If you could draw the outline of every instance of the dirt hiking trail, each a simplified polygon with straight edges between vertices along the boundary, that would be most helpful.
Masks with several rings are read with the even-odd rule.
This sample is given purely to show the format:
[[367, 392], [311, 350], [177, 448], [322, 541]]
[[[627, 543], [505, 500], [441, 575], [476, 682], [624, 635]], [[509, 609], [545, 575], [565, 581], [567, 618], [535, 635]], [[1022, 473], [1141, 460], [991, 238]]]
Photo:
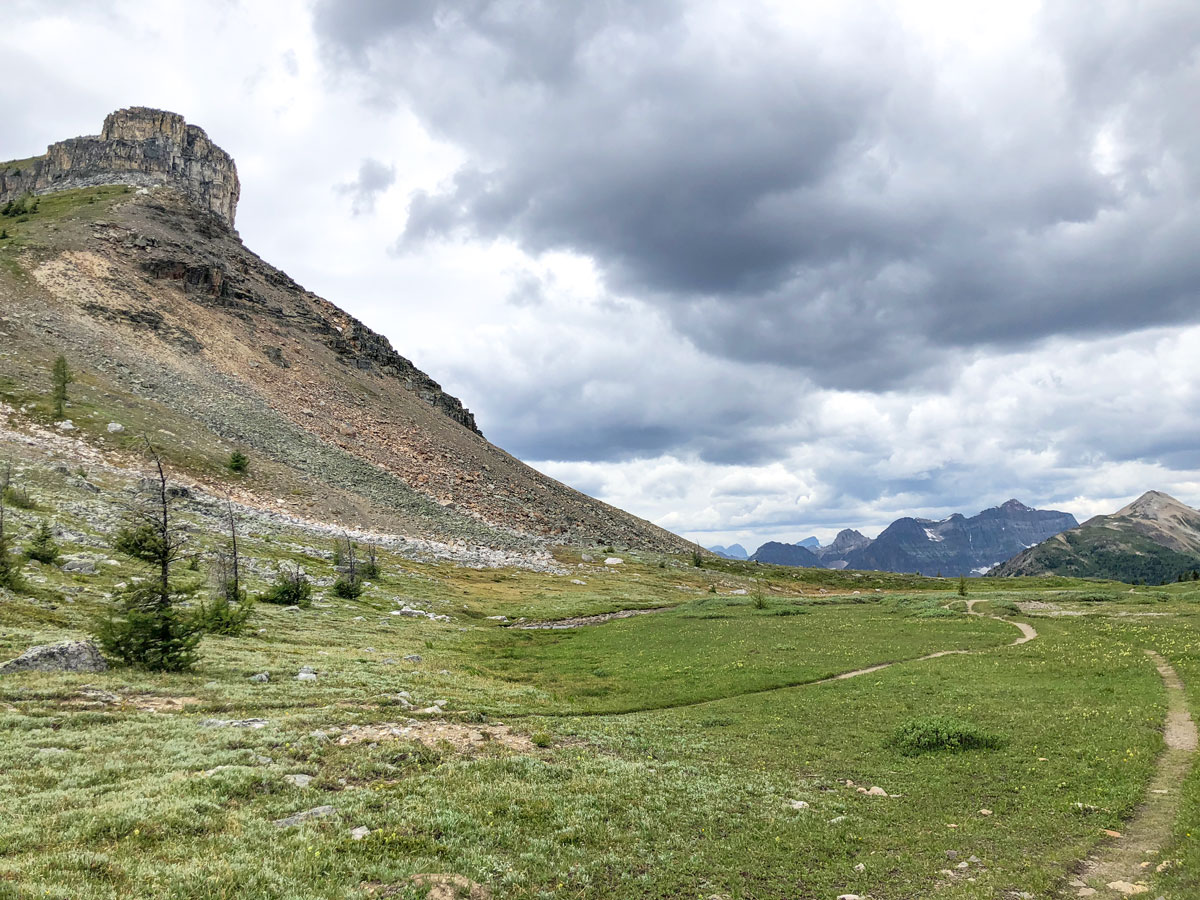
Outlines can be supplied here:
[[1159, 654], [1146, 649], [1164, 682], [1168, 697], [1168, 712], [1164, 730], [1165, 750], [1159, 759], [1145, 799], [1127, 823], [1120, 837], [1101, 847], [1078, 868], [1079, 875], [1070, 881], [1068, 896], [1093, 897], [1099, 900], [1150, 893], [1149, 881], [1156, 871], [1163, 871], [1171, 861], [1160, 859], [1160, 851], [1169, 842], [1181, 801], [1181, 787], [1193, 764], [1198, 744], [1197, 730], [1186, 705], [1183, 684], [1172, 666]]

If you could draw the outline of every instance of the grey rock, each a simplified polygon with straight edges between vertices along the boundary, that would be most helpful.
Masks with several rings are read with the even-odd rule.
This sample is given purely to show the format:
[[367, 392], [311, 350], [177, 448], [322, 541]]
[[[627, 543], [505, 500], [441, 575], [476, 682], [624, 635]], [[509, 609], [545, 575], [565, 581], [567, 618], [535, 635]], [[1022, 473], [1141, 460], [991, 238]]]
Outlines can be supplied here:
[[359, 826], [350, 831], [351, 838], [356, 841], [360, 841], [367, 837], [370, 833], [370, 829], [365, 826]]
[[93, 558], [85, 557], [67, 557], [62, 561], [61, 566], [63, 571], [75, 574], [90, 575], [97, 574], [96, 562]]
[[414, 663], [418, 663], [422, 661], [422, 656], [415, 654], [411, 654], [403, 657], [405, 661]]
[[314, 682], [318, 680], [318, 676], [312, 672], [302, 672], [297, 675], [295, 680], [302, 681], [310, 681]]
[[118, 434], [122, 433], [126, 430], [122, 424], [115, 422], [110, 422], [107, 426], [108, 433], [113, 434]]
[[284, 776], [284, 780], [293, 785], [300, 788], [307, 788], [313, 780], [313, 776], [302, 773], [292, 773]]
[[200, 723], [201, 727], [230, 727], [239, 728], [260, 729], [264, 727], [268, 724], [268, 720], [259, 718], [253, 718], [241, 720], [227, 720], [214, 718], [205, 720]]
[[273, 825], [278, 828], [285, 828], [294, 827], [306, 821], [316, 818], [333, 815], [337, 813], [337, 808], [329, 805], [323, 805], [304, 811], [295, 814], [285, 818], [273, 821]]
[[91, 641], [72, 641], [33, 647], [14, 659], [0, 665], [0, 674], [8, 674], [21, 671], [103, 672], [107, 670], [107, 665], [96, 644]]
[[250, 682], [262, 683], [266, 683], [270, 681], [270, 676], [268, 672], [262, 672], [254, 675], [249, 678]]

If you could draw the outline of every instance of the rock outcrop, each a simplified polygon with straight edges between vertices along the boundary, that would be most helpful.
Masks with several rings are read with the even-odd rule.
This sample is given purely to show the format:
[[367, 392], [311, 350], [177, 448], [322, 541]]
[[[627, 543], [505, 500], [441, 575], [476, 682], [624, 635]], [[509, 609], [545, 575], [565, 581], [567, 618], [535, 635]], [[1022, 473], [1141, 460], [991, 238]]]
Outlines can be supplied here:
[[42, 156], [0, 166], [0, 202], [6, 202], [28, 193], [37, 194], [102, 184], [127, 184], [146, 188], [166, 184], [182, 192], [201, 208], [209, 211], [233, 228], [240, 188], [234, 160], [210, 140], [203, 129], [186, 123], [182, 115], [144, 107], [134, 107], [113, 112], [106, 117], [100, 136], [79, 137], [52, 144]]
[[33, 647], [18, 657], [0, 665], [0, 675], [27, 671], [103, 672], [107, 670], [107, 665], [96, 645], [90, 641], [71, 641], [56, 644]]

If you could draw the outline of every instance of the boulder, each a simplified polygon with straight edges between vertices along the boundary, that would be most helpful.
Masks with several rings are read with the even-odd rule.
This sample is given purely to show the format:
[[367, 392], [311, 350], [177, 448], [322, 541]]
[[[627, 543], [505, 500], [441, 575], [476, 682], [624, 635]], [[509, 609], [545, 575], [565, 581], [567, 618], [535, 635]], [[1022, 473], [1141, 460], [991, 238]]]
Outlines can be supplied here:
[[107, 426], [108, 433], [113, 434], [120, 434], [126, 430], [122, 424], [115, 422], [110, 422]]
[[67, 557], [60, 563], [62, 571], [77, 574], [88, 575], [92, 575], [96, 574], [96, 560], [88, 557]]
[[103, 672], [107, 670], [107, 665], [95, 643], [91, 641], [72, 641], [33, 647], [18, 657], [0, 665], [0, 674], [7, 674], [24, 671]]

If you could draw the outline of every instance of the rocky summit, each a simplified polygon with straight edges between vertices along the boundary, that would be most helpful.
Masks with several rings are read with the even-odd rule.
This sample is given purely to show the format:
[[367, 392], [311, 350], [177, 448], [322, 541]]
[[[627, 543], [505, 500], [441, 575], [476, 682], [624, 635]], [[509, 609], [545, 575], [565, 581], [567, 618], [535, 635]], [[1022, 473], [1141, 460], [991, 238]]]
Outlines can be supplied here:
[[[252, 253], [233, 230], [239, 189], [235, 163], [204, 132], [175, 113], [133, 107], [107, 116], [100, 135], [61, 141], [40, 157], [0, 164], [0, 226], [0, 413], [17, 432], [48, 426], [109, 463], [129, 462], [147, 437], [164, 456], [174, 475], [196, 489], [300, 520], [476, 547], [533, 549], [552, 544], [593, 544], [680, 551], [691, 547], [672, 533], [553, 481], [486, 441], [465, 405], [364, 324]], [[65, 421], [55, 422], [44, 405], [51, 363], [61, 352], [78, 381]], [[235, 451], [246, 459], [246, 469], [231, 481], [227, 463]]]
[[1104, 578], [1157, 584], [1189, 576], [1200, 569], [1200, 512], [1159, 491], [1149, 491], [1112, 514], [1093, 517], [1077, 527], [1067, 530], [1029, 548], [995, 568], [990, 574], [1001, 576], [1051, 574]]
[[203, 129], [186, 123], [181, 115], [152, 108], [136, 107], [115, 111], [106, 117], [100, 135], [79, 137], [52, 144], [43, 155], [0, 166], [0, 204], [27, 194], [37, 194], [107, 184], [125, 184], [145, 187], [172, 186], [231, 227], [234, 223], [240, 187], [234, 160], [210, 140]]

